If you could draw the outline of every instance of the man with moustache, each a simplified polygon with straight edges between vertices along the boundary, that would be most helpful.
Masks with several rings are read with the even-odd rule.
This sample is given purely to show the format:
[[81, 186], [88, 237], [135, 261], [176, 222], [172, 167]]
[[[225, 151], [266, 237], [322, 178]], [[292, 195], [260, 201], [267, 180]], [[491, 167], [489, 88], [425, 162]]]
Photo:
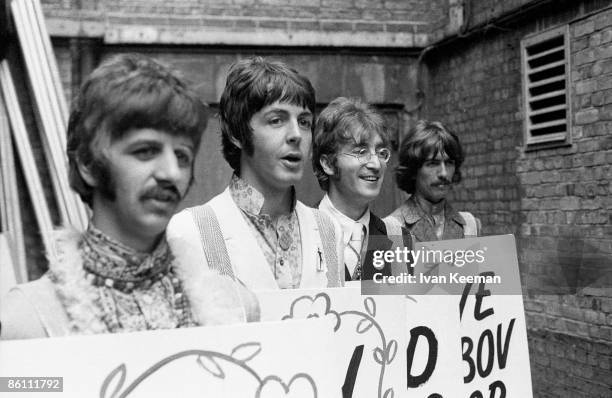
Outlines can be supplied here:
[[[237, 321], [246, 317], [241, 302], [248, 306], [254, 299], [233, 281], [210, 273], [195, 281], [184, 276], [190, 273], [176, 261], [165, 237], [166, 226], [193, 180], [193, 163], [207, 120], [205, 106], [181, 79], [165, 67], [146, 57], [133, 54], [124, 54], [106, 61], [88, 76], [72, 109], [67, 134], [70, 185], [93, 212], [86, 232], [64, 231], [55, 240], [56, 255], [49, 255], [49, 271], [39, 280], [16, 286], [1, 303], [2, 339], [123, 332], [184, 327]], [[207, 308], [214, 304], [224, 305], [225, 315]], [[207, 292], [192, 296], [190, 292]]]
[[304, 166], [310, 152], [315, 105], [315, 92], [309, 80], [282, 63], [255, 57], [239, 61], [231, 66], [220, 102], [220, 117], [223, 155], [234, 171], [227, 190], [205, 204], [188, 209], [176, 215], [169, 224], [169, 241], [172, 246], [175, 241], [183, 245], [176, 250], [181, 262], [204, 265], [237, 279], [251, 290], [332, 287], [342, 285], [341, 267], [342, 262], [341, 231], [332, 219], [317, 210], [308, 208], [296, 199], [295, 184], [302, 178]]
[[[313, 142], [313, 169], [321, 187], [326, 193], [318, 208], [326, 212], [337, 220], [343, 231], [344, 256], [345, 266], [345, 281], [364, 280], [371, 280], [376, 272], [382, 275], [397, 275], [408, 270], [406, 264], [388, 263], [378, 266], [373, 266], [373, 254], [375, 250], [392, 250], [393, 240], [399, 240], [402, 245], [402, 227], [393, 219], [384, 221], [370, 211], [370, 205], [380, 193], [388, 161], [391, 157], [390, 140], [381, 115], [372, 108], [358, 99], [340, 97], [334, 100], [322, 111], [317, 120]], [[410, 237], [405, 233], [407, 240], [406, 245], [411, 248]]]
[[396, 180], [399, 188], [412, 196], [389, 216], [401, 222], [404, 227], [409, 230], [415, 240], [420, 242], [424, 241], [447, 240], [478, 236], [480, 232], [480, 221], [468, 212], [457, 212], [446, 199], [453, 185], [462, 181], [460, 168], [464, 160], [464, 155], [459, 139], [440, 122], [422, 120], [417, 122], [402, 144], [400, 149]]

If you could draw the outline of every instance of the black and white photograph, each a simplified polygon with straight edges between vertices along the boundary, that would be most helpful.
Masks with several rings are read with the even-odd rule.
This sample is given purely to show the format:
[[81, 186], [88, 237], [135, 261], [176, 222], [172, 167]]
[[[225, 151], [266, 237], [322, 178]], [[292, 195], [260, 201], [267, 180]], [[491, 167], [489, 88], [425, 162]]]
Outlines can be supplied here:
[[123, 398], [151, 397], [310, 398], [612, 398], [612, 0], [0, 0], [0, 395]]

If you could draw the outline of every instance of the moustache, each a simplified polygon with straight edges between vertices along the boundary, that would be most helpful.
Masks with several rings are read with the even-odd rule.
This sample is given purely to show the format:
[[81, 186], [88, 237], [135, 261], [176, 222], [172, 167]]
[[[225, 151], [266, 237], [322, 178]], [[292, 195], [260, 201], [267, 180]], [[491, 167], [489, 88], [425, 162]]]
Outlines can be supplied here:
[[178, 189], [174, 185], [163, 187], [157, 185], [149, 189], [144, 192], [141, 197], [142, 200], [151, 199], [162, 201], [168, 201], [177, 202], [181, 200], [181, 195]]

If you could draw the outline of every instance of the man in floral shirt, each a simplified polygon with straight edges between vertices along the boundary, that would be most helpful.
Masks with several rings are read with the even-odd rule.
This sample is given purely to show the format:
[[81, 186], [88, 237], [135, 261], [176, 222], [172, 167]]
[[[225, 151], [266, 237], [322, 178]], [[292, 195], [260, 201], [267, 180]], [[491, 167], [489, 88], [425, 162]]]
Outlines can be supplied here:
[[[2, 339], [11, 339], [163, 329], [240, 321], [245, 318], [245, 307], [256, 300], [235, 282], [209, 272], [196, 278], [177, 262], [167, 242], [165, 232], [167, 224], [192, 182], [193, 162], [207, 121], [205, 106], [191, 89], [169, 69], [147, 57], [135, 54], [123, 54], [106, 61], [88, 76], [72, 109], [67, 135], [70, 185], [93, 210], [87, 231], [64, 230], [54, 240], [55, 253], [49, 253], [49, 270], [41, 279], [15, 287], [2, 302]], [[219, 306], [223, 311], [212, 311]]]
[[231, 275], [252, 290], [341, 286], [343, 274], [339, 272], [343, 256], [340, 245], [341, 233], [338, 226], [327, 216], [316, 210], [308, 208], [297, 200], [294, 186], [302, 177], [305, 163], [310, 153], [315, 105], [315, 93], [310, 81], [284, 64], [256, 57], [239, 61], [231, 66], [220, 104], [220, 118], [224, 156], [234, 172], [227, 189], [206, 204], [185, 210], [174, 217], [169, 226], [169, 240], [171, 245], [182, 245], [181, 250], [176, 250], [182, 262], [207, 265], [223, 274]]

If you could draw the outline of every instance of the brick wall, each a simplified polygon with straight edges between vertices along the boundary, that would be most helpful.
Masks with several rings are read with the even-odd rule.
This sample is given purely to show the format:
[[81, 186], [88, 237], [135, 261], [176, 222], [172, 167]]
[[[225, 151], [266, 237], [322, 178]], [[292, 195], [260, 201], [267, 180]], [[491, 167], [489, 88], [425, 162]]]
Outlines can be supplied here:
[[[612, 11], [608, 9], [588, 15], [600, 2], [561, 2], [555, 10], [547, 9], [547, 17], [536, 11], [513, 21], [512, 29], [502, 26], [488, 29], [434, 51], [427, 56], [428, 82], [427, 98], [423, 116], [444, 121], [457, 131], [467, 151], [463, 181], [454, 195], [457, 207], [471, 211], [482, 219], [485, 234], [516, 233], [524, 289], [534, 393], [535, 397], [608, 397], [612, 386], [612, 236], [612, 186], [610, 182], [612, 153]], [[563, 24], [570, 24], [571, 58], [572, 146], [524, 152], [520, 56], [520, 41], [525, 35]], [[476, 19], [499, 15], [500, 1], [481, 2]]]
[[148, 1], [136, 0], [72, 1], [42, 0], [52, 34], [59, 36], [87, 36], [104, 38], [105, 42], [122, 43], [215, 43], [219, 44], [304, 45], [324, 46], [331, 45], [373, 46], [419, 47], [425, 44], [431, 20], [440, 20], [446, 12], [447, 0], [228, 0], [168, 1], [158, 0]]
[[518, 57], [520, 34], [514, 32], [511, 37], [490, 37], [476, 42], [445, 47], [427, 57], [429, 87], [426, 91], [427, 98], [423, 116], [430, 119], [442, 121], [457, 132], [466, 152], [466, 161], [462, 167], [463, 181], [454, 194], [454, 200], [459, 206], [476, 214], [481, 220], [486, 234], [517, 233], [519, 223], [520, 190], [516, 173], [516, 162], [518, 154], [515, 148], [520, 145], [521, 131], [521, 119], [516, 108], [521, 91], [520, 61]]

